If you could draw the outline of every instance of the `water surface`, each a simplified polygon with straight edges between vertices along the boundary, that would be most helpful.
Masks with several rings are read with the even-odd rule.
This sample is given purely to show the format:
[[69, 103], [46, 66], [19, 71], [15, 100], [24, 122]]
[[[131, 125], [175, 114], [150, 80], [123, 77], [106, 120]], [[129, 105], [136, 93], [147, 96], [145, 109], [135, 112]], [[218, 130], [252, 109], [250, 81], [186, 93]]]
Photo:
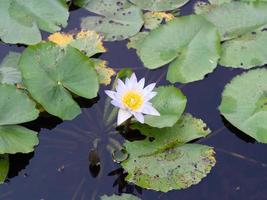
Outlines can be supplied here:
[[[139, 196], [144, 200], [154, 200], [158, 199], [171, 200], [181, 199], [186, 200], [206, 200], [210, 199], [225, 200], [234, 200], [238, 199], [259, 200], [267, 199], [267, 146], [256, 142], [252, 138], [237, 130], [221, 117], [218, 109], [221, 99], [221, 94], [225, 85], [236, 75], [240, 74], [243, 70], [218, 67], [215, 72], [208, 75], [204, 80], [185, 85], [175, 84], [184, 92], [188, 100], [186, 111], [204, 120], [213, 131], [210, 136], [197, 142], [215, 147], [217, 163], [209, 175], [198, 184], [185, 190], [179, 190], [163, 193], [142, 189], [133, 185], [125, 183], [123, 171], [118, 164], [114, 163], [106, 147], [110, 140], [115, 139], [122, 142], [124, 140], [112, 126], [105, 126], [103, 122], [103, 110], [106, 97], [103, 91], [109, 87], [102, 87], [98, 98], [91, 100], [80, 99], [79, 103], [83, 107], [82, 114], [72, 121], [62, 121], [52, 117], [43, 117], [32, 123], [25, 125], [40, 132], [40, 144], [33, 153], [23, 155], [19, 154], [11, 156], [11, 168], [6, 183], [0, 186], [0, 200], [83, 200], [98, 199], [100, 195], [127, 192]], [[99, 57], [105, 59], [117, 71], [125, 67], [132, 67], [140, 79], [144, 75], [148, 83], [156, 82], [160, 85], [169, 85], [166, 79], [166, 67], [153, 71], [146, 70], [136, 55], [135, 51], [126, 49], [126, 41], [120, 42], [105, 43], [108, 52]], [[79, 28], [80, 18], [89, 14], [82, 9], [73, 9], [66, 32]], [[101, 171], [89, 167], [88, 155], [98, 140], [98, 146], [97, 150], [101, 160]], [[20, 46], [1, 44], [0, 56], [1, 60], [10, 50], [22, 52], [24, 47]], [[188, 14], [192, 12], [193, 0], [182, 9], [182, 14]], [[44, 32], [44, 37], [48, 36]]]

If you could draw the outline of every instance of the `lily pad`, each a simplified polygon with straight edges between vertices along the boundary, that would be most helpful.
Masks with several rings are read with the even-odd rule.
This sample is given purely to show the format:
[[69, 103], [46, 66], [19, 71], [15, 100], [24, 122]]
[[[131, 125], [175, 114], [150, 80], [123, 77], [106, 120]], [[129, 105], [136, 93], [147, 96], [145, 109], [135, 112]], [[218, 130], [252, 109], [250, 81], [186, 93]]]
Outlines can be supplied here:
[[34, 99], [43, 106], [46, 111], [51, 114], [59, 117], [64, 120], [70, 120], [76, 117], [80, 112], [80, 106], [72, 99], [71, 92], [79, 96], [90, 99], [96, 97], [99, 87], [98, 77], [93, 65], [89, 58], [75, 48], [69, 46], [63, 48], [51, 42], [46, 43], [41, 43], [37, 45], [28, 47], [22, 54], [20, 62], [20, 67], [23, 78], [23, 82]]
[[26, 122], [34, 120], [38, 117], [39, 112], [35, 107], [35, 103], [31, 100], [30, 100], [28, 96], [21, 91], [17, 89], [16, 88], [15, 86], [11, 85], [6, 85], [0, 84], [0, 111], [1, 109], [0, 116], [0, 126], [3, 125], [17, 124]]
[[228, 67], [248, 69], [257, 66], [261, 66], [267, 63], [267, 47], [266, 49], [267, 41], [267, 31], [256, 31], [258, 32], [254, 32], [246, 34], [239, 38], [237, 38], [233, 40], [225, 41], [222, 45], [222, 53], [220, 61], [220, 65]]
[[156, 11], [164, 11], [173, 10], [178, 8], [181, 7], [186, 4], [189, 0], [154, 0], [129, 0], [133, 3], [139, 7], [145, 10]]
[[183, 93], [177, 88], [173, 86], [161, 86], [154, 90], [158, 93], [157, 94], [151, 101], [151, 102], [153, 106], [160, 114], [160, 116], [156, 116], [148, 115], [145, 116], [145, 123], [153, 127], [161, 128], [166, 127], [170, 127], [174, 125], [181, 116], [185, 109], [187, 100]]
[[17, 153], [28, 153], [33, 151], [34, 150], [34, 146], [38, 145], [39, 141], [37, 135], [37, 133], [21, 126], [13, 125], [9, 125], [5, 126], [0, 126], [0, 154], [8, 153], [12, 154]]
[[141, 199], [133, 195], [124, 193], [125, 194], [120, 195], [116, 195], [108, 196], [107, 195], [101, 196], [101, 200], [141, 200]]
[[256, 70], [252, 70], [248, 72], [241, 75], [237, 76], [228, 84], [226, 86], [222, 94], [222, 100], [221, 104], [219, 108], [221, 113], [229, 122], [242, 131], [252, 137], [256, 139], [258, 142], [267, 143], [267, 69], [258, 69]]
[[[162, 128], [154, 128], [150, 126], [145, 124], [136, 123], [130, 127], [132, 128], [130, 129], [138, 129], [141, 133], [149, 138], [149, 141], [153, 141], [153, 145], [160, 148], [156, 151], [169, 148], [179, 144], [184, 144], [193, 140], [203, 137], [207, 136], [211, 132], [209, 128], [207, 128], [207, 125], [200, 119], [194, 118], [192, 115], [188, 114], [184, 114], [172, 127]], [[147, 141], [146, 143], [148, 146], [150, 142]]]
[[8, 174], [9, 168], [9, 159], [7, 154], [3, 154], [5, 155], [0, 155], [0, 184], [4, 183], [5, 180]]
[[67, 24], [68, 17], [69, 15], [67, 6], [65, 2], [61, 0], [26, 0], [9, 0], [7, 1], [0, 1], [0, 37], [2, 41], [13, 44], [17, 43], [30, 44], [35, 44], [41, 41], [41, 34], [39, 29], [49, 32], [55, 32], [60, 30], [62, 25], [64, 28]]
[[21, 54], [19, 53], [13, 52], [9, 52], [9, 53], [3, 60], [0, 65], [0, 83], [12, 84], [21, 83], [21, 73], [18, 68], [18, 64], [20, 57]]
[[94, 30], [104, 35], [104, 40], [109, 41], [119, 40], [123, 40], [134, 35], [139, 32], [144, 23], [142, 14], [141, 10], [137, 7], [133, 5], [126, 0], [91, 0], [85, 4], [84, 8], [91, 12], [98, 14], [100, 16], [92, 16], [86, 17], [82, 19], [81, 28], [87, 30]]
[[156, 69], [166, 64], [171, 63], [168, 70], [167, 79], [173, 83], [178, 82], [186, 83], [203, 79], [205, 75], [211, 72], [216, 68], [220, 53], [220, 39], [216, 28], [202, 17], [195, 15], [180, 17], [171, 21], [165, 25], [161, 25], [158, 29], [152, 30], [148, 36], [146, 36], [137, 52], [146, 67], [150, 69]]
[[122, 166], [128, 173], [126, 180], [141, 187], [158, 191], [167, 192], [174, 189], [180, 189], [189, 187], [194, 184], [196, 184], [210, 172], [211, 168], [215, 165], [215, 161], [213, 148], [204, 145], [196, 144], [186, 144], [186, 143], [198, 138], [204, 137], [210, 133], [210, 130], [206, 128], [206, 124], [201, 120], [194, 118], [189, 114], [185, 114], [173, 127], [160, 129], [156, 128], [152, 128], [146, 125], [140, 124], [134, 124], [131, 128], [139, 129], [143, 135], [147, 135], [146, 140], [130, 142], [129, 141], [125, 142], [124, 146], [129, 155], [129, 158], [121, 163]]
[[141, 140], [136, 142], [126, 142], [125, 146], [130, 155], [129, 159], [121, 164], [128, 173], [126, 180], [139, 186], [145, 188], [163, 192], [167, 192], [174, 189], [181, 189], [190, 187], [192, 185], [199, 183], [210, 171], [215, 164], [214, 152], [212, 148], [204, 145], [196, 144], [187, 144], [168, 149], [155, 154], [149, 154], [153, 147], [153, 142], [148, 146], [144, 146]]
[[134, 36], [130, 38], [129, 37], [129, 42], [127, 43], [127, 47], [128, 49], [132, 48], [137, 50], [141, 48], [142, 44], [142, 43], [145, 38], [149, 33], [150, 32], [140, 32], [138, 33]]
[[244, 34], [254, 31], [262, 27], [267, 25], [267, 3], [261, 2], [250, 3], [235, 1], [228, 3], [224, 3], [218, 6], [216, 6], [203, 16], [217, 27], [219, 31], [221, 36], [221, 40], [227, 40], [239, 37]]

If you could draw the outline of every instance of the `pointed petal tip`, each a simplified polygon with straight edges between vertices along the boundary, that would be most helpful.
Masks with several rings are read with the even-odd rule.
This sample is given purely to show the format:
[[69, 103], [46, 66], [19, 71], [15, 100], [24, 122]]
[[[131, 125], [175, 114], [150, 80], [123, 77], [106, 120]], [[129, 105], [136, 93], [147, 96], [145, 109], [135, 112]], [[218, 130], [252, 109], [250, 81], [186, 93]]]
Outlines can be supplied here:
[[104, 91], [106, 95], [113, 99], [115, 99], [115, 92], [111, 90], [106, 90]]
[[117, 123], [118, 127], [120, 125], [127, 120], [132, 116], [132, 114], [123, 109], [120, 109], [118, 113]]

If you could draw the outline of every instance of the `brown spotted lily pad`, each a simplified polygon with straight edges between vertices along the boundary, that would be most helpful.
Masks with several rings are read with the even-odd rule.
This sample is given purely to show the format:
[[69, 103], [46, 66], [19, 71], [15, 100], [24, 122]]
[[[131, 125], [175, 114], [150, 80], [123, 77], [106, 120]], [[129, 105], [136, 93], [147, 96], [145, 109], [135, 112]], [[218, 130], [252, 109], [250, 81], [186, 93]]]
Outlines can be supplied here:
[[216, 162], [213, 148], [205, 145], [197, 144], [185, 144], [188, 142], [198, 138], [206, 136], [210, 131], [202, 121], [194, 118], [190, 114], [186, 114], [176, 123], [178, 124], [170, 128], [161, 129], [153, 128], [150, 129], [147, 125], [136, 125], [132, 128], [136, 128], [140, 130], [142, 134], [147, 135], [146, 140], [130, 142], [128, 140], [124, 145], [126, 150], [129, 154], [129, 158], [121, 163], [122, 166], [128, 173], [126, 180], [141, 187], [158, 191], [167, 192], [174, 189], [182, 189], [198, 183], [208, 174]]

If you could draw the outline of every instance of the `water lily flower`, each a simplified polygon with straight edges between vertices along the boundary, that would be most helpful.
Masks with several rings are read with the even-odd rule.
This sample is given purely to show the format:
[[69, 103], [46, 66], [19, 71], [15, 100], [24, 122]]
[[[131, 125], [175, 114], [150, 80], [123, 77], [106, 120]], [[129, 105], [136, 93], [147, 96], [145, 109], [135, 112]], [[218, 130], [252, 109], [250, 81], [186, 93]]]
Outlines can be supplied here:
[[145, 78], [143, 78], [138, 82], [134, 72], [130, 78], [126, 78], [125, 83], [122, 80], [118, 79], [118, 83], [115, 91], [107, 90], [105, 91], [108, 96], [112, 99], [111, 104], [119, 108], [117, 123], [119, 125], [126, 121], [128, 119], [133, 116], [141, 123], [144, 123], [144, 114], [149, 115], [159, 116], [160, 114], [153, 106], [151, 102], [149, 102], [152, 98], [156, 96], [157, 92], [153, 91], [155, 87], [155, 83], [150, 84], [144, 88], [145, 82]]

